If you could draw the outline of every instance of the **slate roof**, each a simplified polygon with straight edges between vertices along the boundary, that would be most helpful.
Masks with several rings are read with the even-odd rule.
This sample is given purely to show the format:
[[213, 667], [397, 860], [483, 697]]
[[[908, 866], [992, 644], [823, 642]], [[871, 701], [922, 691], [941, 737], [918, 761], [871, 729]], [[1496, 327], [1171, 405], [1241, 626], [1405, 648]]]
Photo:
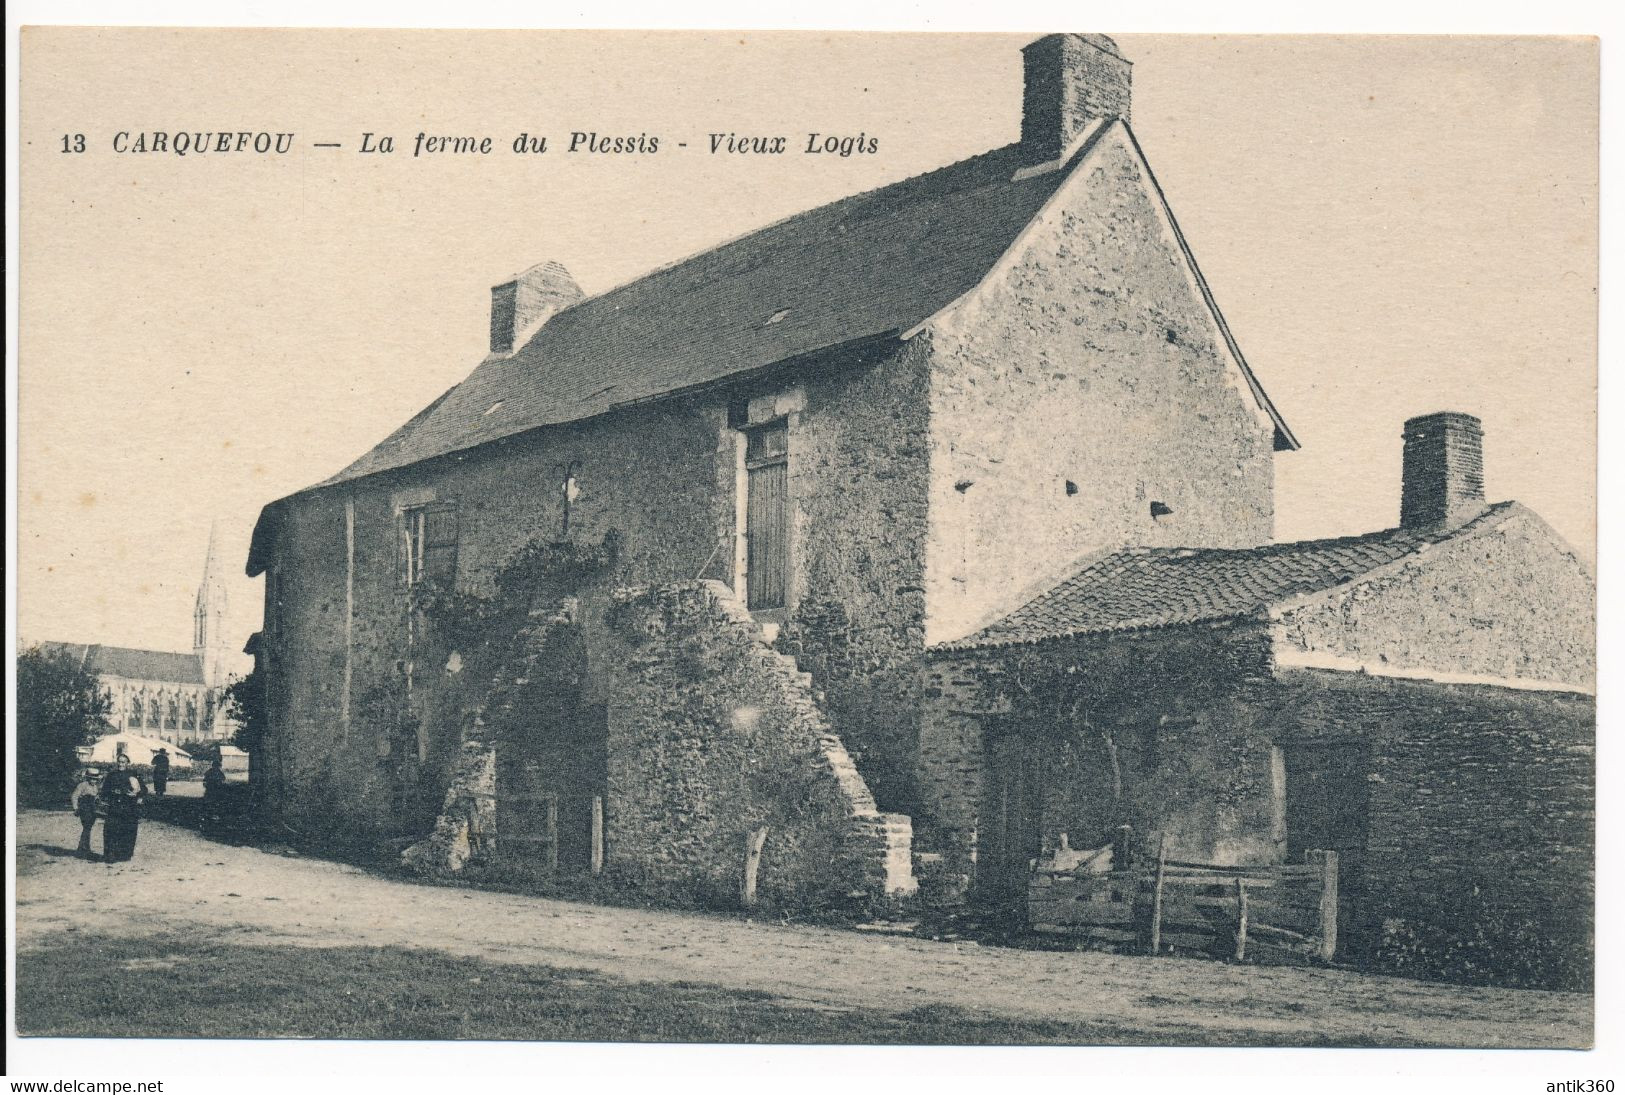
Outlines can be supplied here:
[[[399, 467], [525, 431], [594, 416], [616, 407], [683, 391], [833, 346], [910, 330], [977, 285], [1111, 126], [1103, 125], [1075, 151], [1068, 169], [1025, 173], [1029, 156], [1019, 145], [1007, 146], [913, 178], [801, 213], [564, 309], [552, 317], [510, 358], [491, 358], [352, 465], [316, 486], [325, 486]], [[1275, 418], [1290, 448], [1296, 444], [1237, 352], [1254, 394]]]
[[975, 286], [1067, 176], [1060, 170], [1013, 182], [1024, 160], [1014, 144], [890, 186], [804, 212], [564, 309], [549, 320], [513, 357], [488, 361], [374, 449], [320, 486], [364, 476], [537, 427], [579, 420], [617, 406], [679, 391], [838, 344], [912, 327]]
[[[1059, 169], [1032, 172], [1028, 153], [1017, 143], [888, 186], [803, 212], [561, 310], [510, 357], [491, 357], [346, 469], [296, 495], [409, 465], [550, 425], [562, 424], [733, 378], [837, 346], [902, 335], [977, 286], [1046, 203], [1117, 124], [1144, 162], [1144, 155], [1126, 121], [1100, 125]], [[1252, 393], [1276, 424], [1276, 449], [1296, 449], [1298, 443], [1240, 354], [1149, 166], [1146, 173], [1211, 312]], [[246, 570], [253, 577], [265, 568], [264, 540], [284, 499], [268, 504], [256, 529]]]
[[95, 673], [134, 679], [199, 685], [204, 684], [200, 659], [196, 654], [128, 648], [98, 644], [79, 644], [55, 642], [39, 643], [45, 651], [65, 653]]
[[1390, 529], [1353, 537], [1272, 544], [1243, 549], [1129, 548], [1097, 556], [1067, 578], [989, 626], [944, 647], [961, 648], [1010, 645], [1085, 634], [1165, 627], [1249, 617], [1294, 597], [1337, 587], [1437, 543], [1483, 531], [1510, 516], [1517, 502], [1499, 503], [1475, 520], [1451, 530]]

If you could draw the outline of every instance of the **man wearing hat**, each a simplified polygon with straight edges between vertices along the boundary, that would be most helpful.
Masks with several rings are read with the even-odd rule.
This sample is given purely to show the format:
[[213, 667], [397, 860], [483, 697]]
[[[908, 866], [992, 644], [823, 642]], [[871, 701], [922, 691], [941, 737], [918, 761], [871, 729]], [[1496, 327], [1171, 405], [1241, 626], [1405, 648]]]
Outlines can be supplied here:
[[154, 790], [156, 795], [165, 796], [171, 767], [171, 761], [166, 748], [159, 748], [153, 758], [152, 763], [152, 768], [154, 780]]
[[78, 783], [70, 794], [69, 805], [81, 822], [81, 835], [77, 851], [82, 858], [92, 858], [91, 842], [92, 830], [97, 819], [97, 804], [101, 772], [98, 768], [88, 767], [82, 773]]

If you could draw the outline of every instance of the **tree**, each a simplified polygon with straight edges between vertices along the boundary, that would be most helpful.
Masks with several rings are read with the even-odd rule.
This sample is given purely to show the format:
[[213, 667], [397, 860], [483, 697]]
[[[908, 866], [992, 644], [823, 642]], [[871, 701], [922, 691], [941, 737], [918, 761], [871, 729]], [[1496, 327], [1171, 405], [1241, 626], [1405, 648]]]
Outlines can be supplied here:
[[224, 691], [224, 703], [227, 715], [236, 722], [238, 727], [233, 736], [232, 744], [252, 755], [257, 755], [257, 750], [264, 737], [267, 721], [266, 691], [264, 675], [257, 661], [255, 667], [247, 676], [234, 678]]
[[66, 792], [78, 762], [78, 747], [90, 744], [107, 729], [111, 703], [97, 676], [83, 668], [79, 660], [61, 651], [48, 651], [36, 646], [19, 654], [17, 672], [17, 757], [19, 793], [36, 801], [53, 799]]

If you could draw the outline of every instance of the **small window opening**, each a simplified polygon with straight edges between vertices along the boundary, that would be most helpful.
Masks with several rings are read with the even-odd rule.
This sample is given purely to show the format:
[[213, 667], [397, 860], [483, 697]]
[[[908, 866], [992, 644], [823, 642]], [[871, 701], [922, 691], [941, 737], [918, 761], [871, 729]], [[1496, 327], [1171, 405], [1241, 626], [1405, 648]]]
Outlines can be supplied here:
[[954, 488], [958, 493], [964, 494], [973, 485], [973, 481], [968, 479], [963, 479], [955, 483]]
[[1150, 514], [1154, 520], [1159, 520], [1165, 517], [1171, 516], [1173, 512], [1171, 508], [1162, 502], [1154, 500], [1150, 504]]
[[785, 319], [789, 313], [790, 309], [782, 309], [777, 311], [767, 320], [765, 325], [773, 325], [778, 323]]
[[1076, 483], [1070, 480], [1066, 480], [1064, 486], [1066, 496], [1073, 496], [1077, 495], [1079, 489]]
[[496, 402], [484, 412], [484, 416], [488, 416], [500, 409], [503, 405], [503, 401], [500, 400]]

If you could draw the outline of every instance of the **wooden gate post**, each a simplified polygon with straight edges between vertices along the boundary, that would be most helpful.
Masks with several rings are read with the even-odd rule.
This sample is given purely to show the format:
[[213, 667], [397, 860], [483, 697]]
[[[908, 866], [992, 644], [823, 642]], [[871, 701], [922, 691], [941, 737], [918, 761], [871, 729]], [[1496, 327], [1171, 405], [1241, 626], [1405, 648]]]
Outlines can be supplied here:
[[1150, 938], [1150, 954], [1160, 954], [1163, 894], [1166, 859], [1166, 833], [1159, 838], [1158, 857], [1155, 878], [1152, 906], [1152, 916]]
[[595, 877], [602, 873], [604, 858], [604, 817], [602, 796], [593, 796], [591, 803], [591, 872]]
[[1319, 956], [1325, 960], [1331, 960], [1335, 955], [1337, 944], [1337, 927], [1339, 896], [1339, 854], [1335, 851], [1312, 851], [1307, 852], [1307, 863], [1320, 868], [1319, 939]]
[[1242, 961], [1245, 957], [1248, 928], [1248, 901], [1245, 883], [1243, 879], [1239, 878], [1235, 882], [1238, 911], [1238, 917], [1234, 956], [1237, 961]]
[[558, 823], [558, 796], [549, 792], [545, 797], [544, 806], [544, 831], [546, 846], [546, 866], [549, 871], [557, 871], [559, 862]]
[[757, 878], [762, 849], [769, 829], [764, 826], [755, 830], [748, 835], [746, 843], [746, 853], [741, 895], [742, 904], [746, 908], [754, 907], [757, 899]]

